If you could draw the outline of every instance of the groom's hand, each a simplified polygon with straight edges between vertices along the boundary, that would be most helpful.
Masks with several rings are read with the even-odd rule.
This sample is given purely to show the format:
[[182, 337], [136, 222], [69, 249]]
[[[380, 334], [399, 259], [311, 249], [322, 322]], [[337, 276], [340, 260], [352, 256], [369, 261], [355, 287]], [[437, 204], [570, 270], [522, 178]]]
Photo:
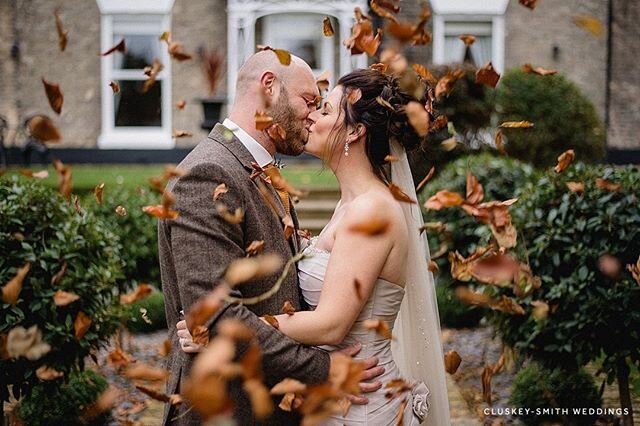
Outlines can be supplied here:
[[177, 334], [181, 348], [185, 353], [196, 353], [200, 352], [203, 348], [203, 346], [193, 342], [192, 336], [189, 331], [185, 320], [181, 320], [176, 324]]
[[[378, 366], [378, 357], [370, 357], [365, 359], [360, 360], [365, 366], [360, 378], [360, 389], [362, 393], [367, 393], [379, 390], [382, 386], [382, 382], [378, 380], [371, 380], [383, 374], [385, 370], [383, 366]], [[352, 357], [359, 353], [362, 348], [361, 344], [354, 344], [338, 352], [351, 357]], [[364, 405], [369, 402], [368, 398], [363, 396], [349, 395], [347, 397], [352, 404], [360, 405]]]

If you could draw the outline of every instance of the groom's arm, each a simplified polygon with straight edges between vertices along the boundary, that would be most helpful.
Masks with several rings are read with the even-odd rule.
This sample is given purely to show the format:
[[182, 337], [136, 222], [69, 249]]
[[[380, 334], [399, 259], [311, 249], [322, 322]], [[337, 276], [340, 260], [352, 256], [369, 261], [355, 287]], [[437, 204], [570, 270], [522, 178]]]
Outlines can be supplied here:
[[[231, 211], [244, 206], [240, 185], [234, 185], [232, 177], [219, 166], [208, 164], [195, 167], [185, 176], [178, 179], [172, 189], [176, 199], [174, 207], [179, 213], [178, 218], [170, 222], [171, 244], [181, 303], [185, 313], [200, 298], [215, 288], [229, 263], [245, 255], [243, 244], [243, 229], [241, 224], [232, 224], [222, 219], [216, 211], [212, 195], [217, 185], [224, 182], [230, 190], [219, 199]], [[319, 383], [327, 380], [330, 363], [329, 354], [323, 351], [301, 345], [263, 322], [245, 306], [236, 304], [226, 304], [213, 316], [211, 325], [213, 329], [222, 318], [232, 318], [242, 321], [255, 332], [263, 352], [263, 369], [267, 385], [272, 385], [287, 377], [294, 378], [307, 383]], [[241, 297], [237, 289], [235, 296]]]

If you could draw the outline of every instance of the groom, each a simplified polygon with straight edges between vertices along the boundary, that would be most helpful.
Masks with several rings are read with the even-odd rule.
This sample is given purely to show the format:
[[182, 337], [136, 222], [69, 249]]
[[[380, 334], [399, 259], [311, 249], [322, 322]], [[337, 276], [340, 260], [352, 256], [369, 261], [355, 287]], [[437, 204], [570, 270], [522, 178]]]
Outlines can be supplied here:
[[[171, 374], [167, 386], [168, 394], [180, 392], [181, 383], [189, 374], [194, 356], [180, 350], [176, 330], [181, 310], [188, 311], [195, 301], [213, 289], [229, 264], [234, 260], [245, 256], [245, 249], [253, 240], [265, 241], [264, 253], [279, 253], [286, 261], [297, 249], [296, 233], [287, 240], [279, 217], [273, 214], [254, 181], [250, 179], [253, 161], [262, 167], [272, 164], [274, 154], [300, 155], [308, 137], [309, 113], [315, 109], [318, 92], [311, 68], [301, 58], [293, 57], [290, 66], [281, 65], [273, 51], [263, 51], [251, 56], [239, 70], [235, 101], [228, 119], [216, 125], [207, 138], [194, 148], [178, 167], [188, 173], [166, 186], [176, 197], [175, 209], [180, 213], [177, 219], [161, 221], [159, 225], [159, 253], [167, 321], [173, 349], [167, 360]], [[331, 355], [321, 350], [301, 345], [261, 321], [258, 316], [279, 313], [285, 301], [290, 301], [298, 311], [301, 299], [295, 269], [285, 278], [279, 291], [268, 299], [251, 306], [232, 304], [225, 305], [213, 318], [212, 331], [222, 318], [239, 319], [255, 331], [263, 352], [264, 383], [270, 387], [287, 377], [311, 384], [327, 381], [331, 367]], [[234, 403], [234, 418], [240, 425], [257, 424], [252, 415], [250, 401], [238, 382], [231, 382], [229, 391]], [[268, 113], [286, 132], [285, 140], [275, 140], [255, 128], [255, 111], [264, 109], [265, 100], [270, 106]], [[171, 406], [166, 410], [163, 424], [202, 425], [202, 420], [186, 403], [177, 408]], [[212, 197], [215, 187], [224, 182], [229, 189], [219, 200], [232, 212], [241, 207], [244, 212], [244, 220], [238, 224], [230, 224], [218, 214]], [[236, 289], [239, 297], [251, 297], [266, 292], [274, 283], [269, 279], [262, 279]], [[277, 409], [265, 424], [281, 425], [298, 424], [299, 415]], [[289, 211], [297, 228], [297, 221], [293, 206], [287, 197], [279, 198], [277, 190], [268, 185], [281, 215]], [[375, 358], [366, 359], [362, 381], [376, 377], [384, 371]], [[382, 385], [378, 382], [361, 383], [362, 392], [375, 391]], [[367, 403], [365, 398], [357, 398], [354, 403]], [[359, 348], [351, 348], [349, 354], [354, 355]]]

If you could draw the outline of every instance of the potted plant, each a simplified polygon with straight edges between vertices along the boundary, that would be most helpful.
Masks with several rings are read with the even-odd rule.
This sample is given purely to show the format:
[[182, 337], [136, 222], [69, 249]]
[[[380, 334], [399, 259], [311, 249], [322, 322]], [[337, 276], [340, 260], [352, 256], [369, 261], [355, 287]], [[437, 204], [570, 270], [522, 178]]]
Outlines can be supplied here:
[[209, 49], [202, 47], [198, 50], [201, 61], [202, 69], [209, 86], [209, 97], [200, 98], [203, 108], [204, 120], [200, 127], [209, 131], [221, 118], [222, 107], [226, 102], [226, 97], [222, 96], [216, 96], [216, 92], [222, 77], [224, 75], [225, 59], [224, 55], [220, 49]]

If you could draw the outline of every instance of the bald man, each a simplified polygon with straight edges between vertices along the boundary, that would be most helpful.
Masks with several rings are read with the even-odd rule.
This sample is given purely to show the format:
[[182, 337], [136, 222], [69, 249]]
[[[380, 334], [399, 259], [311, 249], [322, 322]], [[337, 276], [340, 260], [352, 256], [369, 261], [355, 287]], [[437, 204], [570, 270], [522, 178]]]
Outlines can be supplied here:
[[[236, 98], [228, 119], [214, 127], [207, 138], [198, 144], [179, 166], [188, 174], [169, 183], [167, 187], [176, 197], [175, 209], [180, 213], [176, 219], [159, 221], [159, 253], [167, 321], [173, 349], [167, 360], [170, 373], [167, 390], [169, 394], [178, 393], [189, 373], [195, 354], [181, 351], [176, 325], [181, 319], [180, 311], [188, 312], [194, 302], [217, 286], [225, 269], [233, 260], [245, 257], [245, 249], [254, 241], [265, 241], [264, 253], [277, 253], [285, 260], [291, 258], [298, 248], [297, 233], [286, 240], [280, 218], [285, 214], [285, 207], [273, 186], [267, 186], [279, 212], [275, 215], [250, 176], [254, 170], [252, 161], [263, 167], [273, 163], [274, 154], [301, 155], [308, 137], [309, 113], [315, 109], [318, 91], [311, 68], [301, 58], [293, 57], [290, 66], [281, 65], [273, 51], [264, 51], [251, 56], [240, 69], [236, 89]], [[280, 313], [285, 300], [291, 302], [296, 310], [303, 308], [295, 269], [287, 275], [278, 292], [268, 299], [253, 305], [227, 304], [215, 314], [210, 323], [210, 331], [215, 334], [215, 326], [224, 318], [239, 319], [254, 330], [263, 353], [262, 364], [265, 385], [271, 387], [285, 378], [294, 378], [310, 385], [327, 381], [333, 355], [319, 349], [300, 345], [260, 320], [259, 316]], [[253, 416], [250, 401], [242, 389], [242, 380], [229, 382], [229, 391], [233, 406], [233, 416], [239, 425], [261, 424], [298, 425], [300, 418], [296, 412], [286, 412], [279, 409], [266, 421], [258, 423]], [[203, 423], [196, 411], [190, 408], [188, 402], [177, 407], [167, 407], [163, 424], [198, 425]], [[286, 138], [274, 140], [264, 131], [255, 130], [255, 111], [264, 109], [285, 130]], [[241, 208], [244, 212], [244, 220], [238, 224], [228, 223], [218, 213], [212, 195], [216, 187], [224, 182], [230, 190], [217, 200], [231, 211]], [[271, 288], [277, 278], [273, 276], [234, 288], [234, 296], [247, 298], [262, 294]], [[365, 392], [377, 390], [382, 384], [376, 381], [363, 383], [384, 371], [373, 358], [365, 361], [366, 370], [362, 377], [361, 387]], [[297, 229], [297, 219], [292, 204], [288, 206]], [[359, 398], [354, 403], [366, 403], [366, 398]], [[348, 351], [353, 355], [359, 348], [352, 348]]]

